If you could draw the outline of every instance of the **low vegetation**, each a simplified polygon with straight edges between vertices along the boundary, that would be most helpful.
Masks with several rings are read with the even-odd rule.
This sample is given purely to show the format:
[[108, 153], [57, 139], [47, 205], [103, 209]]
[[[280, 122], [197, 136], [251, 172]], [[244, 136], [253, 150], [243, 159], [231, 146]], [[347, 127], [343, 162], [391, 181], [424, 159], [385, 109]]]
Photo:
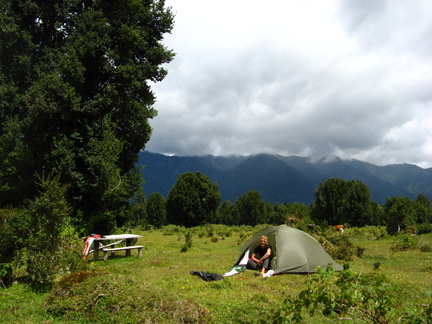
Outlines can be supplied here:
[[[432, 319], [431, 309], [432, 279], [432, 253], [421, 247], [432, 245], [432, 233], [415, 236], [416, 245], [398, 236], [381, 235], [384, 229], [377, 227], [347, 228], [341, 242], [349, 242], [352, 250], [363, 249], [361, 256], [354, 253], [346, 260], [339, 257], [338, 262], [345, 265], [345, 270], [335, 273], [330, 269], [322, 269], [315, 275], [278, 275], [267, 278], [255, 277], [254, 272], [249, 270], [220, 281], [206, 282], [190, 274], [191, 270], [219, 273], [227, 272], [237, 259], [240, 246], [254, 233], [263, 227], [211, 225], [188, 228], [171, 225], [158, 229], [139, 231], [143, 236], [137, 243], [144, 245], [143, 258], [124, 257], [123, 251], [105, 261], [93, 262], [91, 257], [82, 262], [83, 270], [58, 277], [52, 290], [46, 293], [36, 292], [20, 281], [7, 288], [0, 288], [0, 316], [5, 323], [131, 323], [280, 323], [304, 322], [325, 323], [337, 319], [357, 323], [430, 323]], [[313, 235], [325, 237], [336, 247], [338, 243], [333, 239], [340, 234], [323, 230]]]

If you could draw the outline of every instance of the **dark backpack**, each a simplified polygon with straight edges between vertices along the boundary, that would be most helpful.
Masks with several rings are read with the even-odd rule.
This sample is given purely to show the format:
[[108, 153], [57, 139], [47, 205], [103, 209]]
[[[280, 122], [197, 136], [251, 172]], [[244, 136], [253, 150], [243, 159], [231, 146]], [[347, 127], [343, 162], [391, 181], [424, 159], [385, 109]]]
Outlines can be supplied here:
[[191, 270], [190, 274], [192, 275], [196, 275], [200, 277], [205, 281], [217, 281], [225, 278], [222, 275], [214, 273], [209, 273], [198, 271]]

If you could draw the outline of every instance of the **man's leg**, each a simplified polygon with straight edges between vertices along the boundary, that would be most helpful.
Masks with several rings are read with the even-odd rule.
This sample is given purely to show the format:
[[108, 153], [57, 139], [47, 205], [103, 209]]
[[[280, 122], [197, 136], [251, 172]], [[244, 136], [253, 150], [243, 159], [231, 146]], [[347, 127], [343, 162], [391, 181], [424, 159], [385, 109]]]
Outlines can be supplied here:
[[246, 266], [247, 269], [258, 270], [258, 272], [261, 268], [261, 265], [257, 264], [256, 262], [251, 259], [249, 259]]
[[265, 274], [269, 268], [269, 265], [270, 259], [268, 258], [264, 260], [262, 265], [261, 274]]

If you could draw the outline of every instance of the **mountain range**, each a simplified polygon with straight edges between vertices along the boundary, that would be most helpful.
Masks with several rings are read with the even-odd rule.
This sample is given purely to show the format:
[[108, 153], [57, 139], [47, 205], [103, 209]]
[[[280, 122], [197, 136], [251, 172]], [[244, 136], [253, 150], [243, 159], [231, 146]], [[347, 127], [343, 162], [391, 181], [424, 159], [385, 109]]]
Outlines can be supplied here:
[[251, 190], [259, 191], [264, 202], [273, 203], [292, 203], [297, 202], [309, 205], [314, 201], [314, 189], [331, 177], [346, 180], [359, 180], [369, 187], [373, 201], [379, 204], [385, 204], [387, 197], [402, 196], [414, 199], [420, 194], [425, 194], [432, 202], [432, 168], [425, 169], [411, 164], [399, 164], [380, 166], [357, 160], [345, 160], [335, 157], [312, 161], [309, 157], [287, 156], [264, 154], [245, 156], [170, 156], [143, 150], [139, 155], [138, 167], [143, 166], [142, 171], [145, 183], [144, 191], [147, 196], [154, 192], [158, 192], [166, 198], [180, 174], [188, 172], [201, 172], [218, 184], [223, 201], [228, 200], [235, 203], [240, 196]]

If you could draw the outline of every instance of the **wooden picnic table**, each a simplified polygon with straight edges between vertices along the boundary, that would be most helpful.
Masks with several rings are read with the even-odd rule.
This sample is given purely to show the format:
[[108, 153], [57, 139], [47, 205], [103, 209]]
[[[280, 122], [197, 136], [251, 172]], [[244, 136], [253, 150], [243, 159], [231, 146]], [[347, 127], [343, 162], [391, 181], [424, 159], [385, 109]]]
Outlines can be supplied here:
[[[101, 249], [104, 253], [104, 260], [106, 260], [108, 252], [112, 252], [124, 250], [126, 251], [126, 256], [131, 256], [131, 249], [138, 249], [138, 256], [141, 257], [141, 250], [144, 246], [132, 246], [133, 240], [143, 236], [142, 235], [132, 234], [118, 234], [114, 235], [106, 235], [99, 237], [94, 237], [94, 247], [93, 251], [94, 255], [94, 261], [97, 261], [99, 258], [99, 252]], [[124, 239], [126, 243], [126, 247], [114, 248], [106, 248], [120, 243], [124, 241]], [[112, 243], [105, 245], [102, 244], [103, 241], [110, 241], [115, 239], [117, 242]]]

